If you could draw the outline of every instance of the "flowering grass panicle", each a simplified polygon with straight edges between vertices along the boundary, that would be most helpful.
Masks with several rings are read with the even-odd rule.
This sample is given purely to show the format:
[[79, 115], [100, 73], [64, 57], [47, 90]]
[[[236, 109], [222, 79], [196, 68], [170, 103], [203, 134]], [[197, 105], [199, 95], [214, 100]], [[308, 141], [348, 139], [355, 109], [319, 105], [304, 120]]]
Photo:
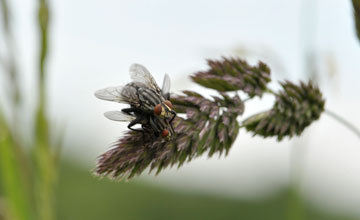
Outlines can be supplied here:
[[243, 124], [247, 130], [253, 132], [254, 135], [259, 135], [265, 137], [269, 137], [276, 136], [279, 141], [285, 136], [291, 137], [294, 135], [300, 135], [306, 127], [310, 125], [313, 121], [318, 119], [324, 110], [325, 101], [322, 97], [321, 91], [310, 82], [307, 84], [300, 82], [300, 86], [288, 81], [284, 81], [281, 85], [283, 89], [275, 95], [276, 99], [274, 106], [271, 110], [253, 116], [243, 122]]
[[241, 90], [248, 94], [250, 97], [257, 96], [261, 96], [265, 92], [267, 88], [267, 83], [271, 82], [270, 73], [270, 68], [265, 64], [261, 62], [256, 66], [250, 66], [246, 61], [236, 58], [227, 58], [223, 57], [223, 59], [218, 61], [211, 60], [207, 60], [210, 69], [206, 71], [201, 71], [192, 76], [193, 81], [205, 87], [214, 89], [218, 91], [236, 91]]
[[[281, 83], [283, 90], [277, 93], [272, 93], [267, 84], [270, 80], [270, 69], [261, 62], [256, 66], [252, 66], [240, 59], [231, 58], [231, 59], [224, 58], [219, 61], [207, 60], [210, 67], [208, 71], [195, 73], [192, 77], [193, 81], [205, 87], [217, 90], [219, 95], [207, 98], [197, 92], [185, 90], [182, 95], [173, 95], [171, 101], [174, 109], [178, 114], [173, 123], [175, 134], [169, 138], [156, 137], [152, 131], [142, 132], [128, 131], [114, 144], [113, 148], [100, 156], [95, 173], [101, 176], [109, 176], [115, 178], [131, 178], [142, 173], [147, 168], [151, 171], [156, 170], [156, 175], [165, 168], [177, 165], [178, 167], [205, 153], [210, 157], [217, 153], [227, 155], [238, 134], [241, 127], [245, 127], [247, 131], [266, 137], [275, 136], [279, 140], [286, 136], [291, 137], [295, 134], [300, 135], [302, 131], [314, 121], [319, 118], [324, 109], [324, 102], [320, 90], [311, 83], [296, 85], [288, 81]], [[276, 96], [275, 105], [269, 111], [254, 115], [240, 124], [237, 119], [244, 113], [245, 106], [238, 93], [243, 92], [250, 99], [256, 96], [261, 96], [267, 92]], [[231, 95], [225, 92], [237, 91]]]
[[[140, 135], [139, 132], [129, 131], [116, 143], [112, 149], [100, 156], [95, 172], [100, 175], [108, 175], [112, 177], [124, 177], [131, 178], [135, 175], [141, 174], [149, 166], [151, 171], [156, 169], [158, 174], [162, 169], [177, 164], [179, 168], [186, 161], [190, 161], [194, 158], [208, 151], [208, 155], [211, 156], [217, 152], [221, 155], [224, 151], [227, 154], [239, 131], [239, 125], [235, 118], [239, 115], [243, 113], [244, 106], [239, 97], [235, 96], [231, 98], [224, 94], [225, 99], [218, 97], [216, 101], [207, 99], [197, 93], [188, 91], [184, 91], [184, 95], [174, 97], [171, 101], [174, 105], [174, 109], [179, 113], [186, 113], [187, 119], [178, 116], [174, 121], [174, 126], [176, 135], [169, 140], [164, 138], [160, 138], [154, 139], [154, 134], [146, 132]], [[220, 108], [226, 104], [229, 108], [220, 113]]]

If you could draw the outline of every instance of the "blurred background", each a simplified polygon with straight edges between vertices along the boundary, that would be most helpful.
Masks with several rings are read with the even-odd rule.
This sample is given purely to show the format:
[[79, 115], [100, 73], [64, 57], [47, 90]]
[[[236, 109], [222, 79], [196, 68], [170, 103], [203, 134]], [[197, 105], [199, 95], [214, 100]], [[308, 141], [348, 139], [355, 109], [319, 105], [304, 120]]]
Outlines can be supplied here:
[[[106, 111], [124, 108], [121, 104], [99, 101], [93, 94], [98, 89], [130, 82], [128, 68], [133, 63], [145, 64], [160, 85], [165, 72], [172, 78], [172, 92], [191, 89], [207, 95], [213, 92], [194, 85], [189, 78], [190, 74], [206, 69], [206, 58], [218, 59], [222, 56], [236, 56], [247, 59], [251, 64], [261, 60], [271, 66], [273, 79], [272, 88], [277, 89], [277, 81], [287, 79], [294, 81], [312, 79], [317, 81], [327, 101], [326, 107], [359, 127], [360, 44], [357, 38], [351, 1], [325, 0], [255, 0], [173, 1], [157, 0], [151, 1], [41, 0], [35, 1], [1, 0], [0, 61], [0, 219], [227, 219], [360, 219], [360, 139], [342, 124], [325, 114], [299, 137], [278, 142], [271, 138], [265, 139], [254, 137], [242, 130], [227, 157], [201, 157], [178, 169], [168, 169], [157, 176], [146, 173], [129, 181], [118, 182], [93, 176], [92, 172], [98, 156], [108, 150], [126, 129], [126, 124], [108, 120], [102, 115]], [[267, 96], [247, 103], [243, 118], [271, 107], [273, 99]]]

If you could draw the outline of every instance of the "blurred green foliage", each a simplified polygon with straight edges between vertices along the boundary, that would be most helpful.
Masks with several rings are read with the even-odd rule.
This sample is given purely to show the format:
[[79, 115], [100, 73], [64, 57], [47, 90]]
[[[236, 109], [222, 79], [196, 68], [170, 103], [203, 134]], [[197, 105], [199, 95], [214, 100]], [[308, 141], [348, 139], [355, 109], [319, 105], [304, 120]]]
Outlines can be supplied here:
[[38, 0], [38, 14], [37, 21], [38, 21], [40, 48], [38, 72], [38, 101], [35, 118], [34, 131], [35, 141], [33, 151], [35, 166], [35, 196], [37, 207], [38, 218], [44, 220], [49, 220], [53, 219], [53, 190], [56, 178], [56, 152], [50, 142], [50, 138], [49, 127], [50, 129], [49, 121], [47, 117], [46, 82], [47, 71], [46, 70], [46, 65], [48, 50], [48, 44], [49, 10], [49, 2], [46, 0]]
[[1, 91], [7, 94], [7, 100], [0, 100], [8, 103], [11, 112], [5, 115], [0, 110], [0, 164], [2, 188], [4, 192], [3, 204], [6, 208], [0, 208], [4, 213], [2, 218], [20, 220], [36, 219], [49, 220], [53, 219], [53, 187], [55, 183], [56, 175], [56, 152], [50, 142], [49, 124], [46, 111], [46, 66], [48, 43], [49, 8], [47, 0], [38, 0], [38, 18], [40, 49], [37, 80], [37, 103], [34, 123], [32, 131], [35, 137], [30, 141], [24, 141], [18, 129], [18, 118], [21, 96], [19, 88], [18, 75], [16, 62], [15, 39], [12, 32], [12, 11], [8, 0], [0, 0], [1, 14], [3, 32], [1, 34], [4, 39], [5, 44], [4, 57], [0, 57], [1, 70], [5, 80], [4, 86]]
[[360, 40], [360, 0], [352, 0], [354, 12], [354, 17], [355, 27], [357, 34], [358, 39]]
[[[117, 219], [131, 220], [140, 219], [170, 219], [174, 220], [193, 219], [235, 219], [258, 220], [262, 219], [271, 220], [293, 219], [288, 212], [288, 208], [291, 197], [289, 191], [285, 190], [273, 197], [256, 201], [246, 201], [239, 199], [233, 199], [200, 193], [194, 192], [183, 192], [162, 188], [158, 186], [151, 185], [141, 181], [118, 182], [107, 179], [103, 179], [95, 178], [89, 174], [89, 170], [78, 165], [73, 161], [67, 161], [61, 163], [59, 178], [56, 198], [57, 218], [63, 220], [77, 220], [81, 219], [92, 220], [104, 219], [108, 220]], [[336, 217], [322, 213], [311, 208], [307, 207], [306, 212], [306, 220], [350, 220], [351, 218], [340, 216]]]
[[17, 152], [16, 144], [1, 112], [0, 113], [0, 181], [5, 194], [2, 194], [8, 198], [6, 205], [8, 211], [2, 215], [7, 215], [10, 219], [32, 219], [29, 195], [25, 187], [26, 181], [23, 175], [24, 170], [21, 170], [21, 165], [19, 156], [19, 152]]

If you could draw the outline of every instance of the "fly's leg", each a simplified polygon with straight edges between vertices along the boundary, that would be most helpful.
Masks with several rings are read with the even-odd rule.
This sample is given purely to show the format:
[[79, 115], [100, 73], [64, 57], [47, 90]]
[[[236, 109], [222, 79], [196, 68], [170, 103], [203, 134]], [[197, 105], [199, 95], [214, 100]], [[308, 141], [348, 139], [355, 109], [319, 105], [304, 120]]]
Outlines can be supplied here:
[[175, 133], [175, 131], [173, 126], [170, 122], [170, 128], [173, 134]]
[[134, 131], [141, 132], [143, 137], [144, 137], [144, 126], [142, 123], [142, 129], [134, 129], [131, 127], [137, 124], [141, 124], [141, 121], [143, 121], [144, 117], [145, 116], [136, 114], [137, 113], [141, 113], [141, 110], [140, 110], [136, 108], [132, 107], [130, 108], [126, 108], [122, 109], [122, 112], [126, 113], [131, 115], [131, 113], [135, 113], [135, 114], [136, 118], [136, 119], [130, 122], [128, 126], [129, 129]]
[[142, 118], [144, 117], [140, 116], [138, 117], [129, 123], [128, 126], [129, 129], [135, 131], [144, 133], [143, 132], [143, 130], [141, 129], [136, 129], [132, 128], [133, 126], [139, 123], [144, 119]]
[[149, 123], [151, 126], [153, 130], [153, 133], [154, 131], [156, 137], [158, 137], [162, 131], [161, 130], [158, 126], [154, 120], [154, 119], [153, 117], [149, 117]]
[[132, 107], [133, 108], [125, 108], [120, 111], [122, 111], [128, 114], [135, 113], [139, 113], [142, 111], [136, 108]]
[[149, 122], [152, 127], [154, 130], [154, 131], [160, 133], [158, 132], [162, 132], [159, 130], [161, 130], [154, 120], [154, 118], [153, 117], [149, 117]]
[[170, 128], [173, 134], [175, 133], [175, 131], [172, 123], [176, 116], [177, 115], [175, 111], [172, 110], [171, 112], [173, 116], [170, 120], [169, 122]]
[[172, 124], [172, 122], [175, 118], [177, 114], [176, 113], [176, 112], [172, 110], [171, 112], [173, 115], [174, 116], [170, 119], [169, 123]]
[[[135, 119], [128, 124], [128, 128], [131, 130], [135, 131], [139, 131], [143, 132], [143, 130], [139, 129], [133, 129], [132, 127], [137, 124], [141, 122], [143, 119], [143, 117], [141, 116], [137, 116], [136, 119]], [[135, 108], [125, 108], [121, 110], [123, 112], [129, 114], [137, 112], [139, 112], [139, 110]]]

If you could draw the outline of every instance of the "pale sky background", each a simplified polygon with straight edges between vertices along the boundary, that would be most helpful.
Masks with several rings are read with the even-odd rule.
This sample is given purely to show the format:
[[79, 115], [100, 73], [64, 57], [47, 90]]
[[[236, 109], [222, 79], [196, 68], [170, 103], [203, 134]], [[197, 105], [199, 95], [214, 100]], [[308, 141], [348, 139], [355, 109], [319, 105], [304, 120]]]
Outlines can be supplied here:
[[[158, 0], [154, 1], [78, 0], [52, 0], [52, 7], [49, 63], [48, 70], [50, 114], [55, 124], [66, 128], [64, 154], [73, 156], [90, 168], [94, 166], [96, 157], [108, 149], [111, 143], [120, 137], [127, 125], [108, 120], [102, 115], [105, 111], [121, 109], [122, 105], [101, 101], [93, 96], [94, 91], [107, 86], [129, 83], [128, 68], [134, 62], [143, 64], [150, 70], [160, 84], [164, 73], [168, 73], [172, 80], [174, 92], [189, 88], [206, 93], [210, 90], [203, 90], [191, 83], [188, 77], [193, 72], [206, 69], [205, 58], [218, 58], [222, 55], [233, 55], [234, 48], [246, 48], [257, 51], [248, 59], [253, 63], [260, 59], [269, 63], [275, 77], [274, 82], [284, 78], [295, 80], [306, 78], [307, 70], [304, 66], [304, 53], [310, 48], [315, 53], [322, 78], [320, 86], [324, 92], [327, 101], [326, 108], [338, 113], [360, 128], [359, 84], [360, 80], [360, 45], [355, 36], [351, 6], [350, 1], [330, 0], [260, 0], [172, 1]], [[253, 138], [242, 129], [228, 157], [199, 158], [179, 169], [166, 170], [157, 177], [145, 174], [140, 178], [151, 183], [184, 190], [194, 190], [249, 199], [263, 198], [288, 185], [290, 177], [290, 150], [295, 147], [306, 155], [301, 166], [301, 187], [305, 198], [319, 207], [330, 207], [333, 212], [350, 212], [360, 216], [360, 140], [346, 128], [325, 114], [307, 129], [302, 138], [296, 138], [278, 143], [273, 139]], [[11, 0], [12, 5], [16, 10], [14, 23], [20, 68], [24, 82], [22, 86], [27, 93], [26, 99], [34, 101], [34, 92], [38, 42], [34, 16], [36, 8], [35, 1]], [[246, 106], [245, 117], [271, 106], [271, 99], [266, 97], [261, 102], [257, 100]], [[331, 58], [336, 62], [336, 75], [333, 81], [326, 79], [329, 69], [326, 61]], [[29, 100], [25, 112], [30, 112], [35, 103]], [[259, 56], [265, 52], [267, 57]], [[282, 67], [276, 66], [279, 61]]]

